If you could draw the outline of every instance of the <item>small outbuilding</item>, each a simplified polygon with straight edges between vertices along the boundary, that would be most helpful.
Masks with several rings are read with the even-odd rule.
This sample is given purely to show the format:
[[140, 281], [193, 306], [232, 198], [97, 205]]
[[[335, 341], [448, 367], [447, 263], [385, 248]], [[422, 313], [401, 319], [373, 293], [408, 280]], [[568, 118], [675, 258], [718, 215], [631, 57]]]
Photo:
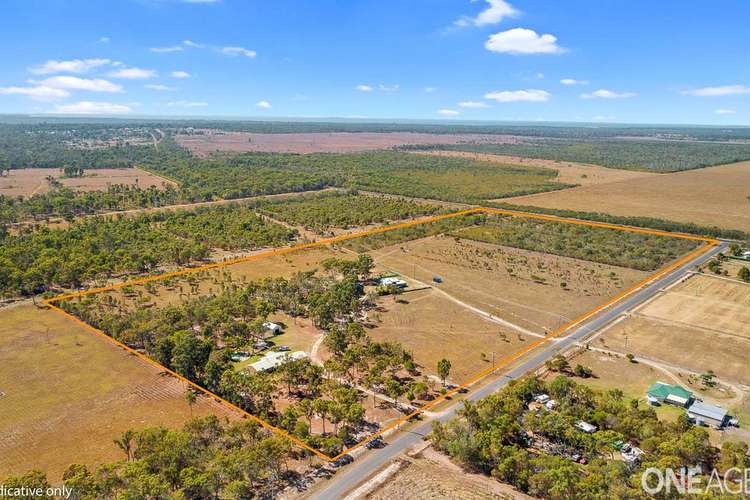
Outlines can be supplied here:
[[547, 394], [540, 394], [534, 397], [535, 401], [536, 401], [541, 404], [545, 404], [550, 400], [550, 396]]
[[269, 333], [272, 335], [278, 335], [282, 333], [282, 326], [276, 323], [270, 322], [266, 321], [268, 322], [264, 322], [262, 326], [267, 330], [265, 331]]
[[260, 360], [250, 365], [256, 372], [267, 371], [274, 369], [283, 364], [291, 361], [303, 359], [308, 355], [302, 351], [291, 352], [293, 353], [286, 352], [274, 351], [267, 354]]
[[687, 409], [687, 413], [690, 420], [696, 424], [699, 425], [711, 426], [717, 429], [721, 429], [725, 426], [727, 418], [727, 410], [721, 407], [703, 402], [704, 401], [696, 401]]
[[595, 425], [588, 423], [584, 421], [580, 421], [575, 424], [575, 426], [580, 430], [588, 434], [592, 434], [597, 431], [597, 427]]
[[379, 284], [384, 287], [395, 286], [402, 289], [408, 287], [407, 282], [397, 277], [386, 277], [379, 280]]

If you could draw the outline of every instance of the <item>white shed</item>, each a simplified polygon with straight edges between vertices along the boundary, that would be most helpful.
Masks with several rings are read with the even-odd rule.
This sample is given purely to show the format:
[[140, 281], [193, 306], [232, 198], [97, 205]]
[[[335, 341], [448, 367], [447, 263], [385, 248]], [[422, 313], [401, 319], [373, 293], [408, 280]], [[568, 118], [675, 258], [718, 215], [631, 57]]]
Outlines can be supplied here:
[[282, 333], [282, 328], [279, 324], [267, 321], [263, 323], [263, 328], [264, 328], [273, 335], [278, 335]]

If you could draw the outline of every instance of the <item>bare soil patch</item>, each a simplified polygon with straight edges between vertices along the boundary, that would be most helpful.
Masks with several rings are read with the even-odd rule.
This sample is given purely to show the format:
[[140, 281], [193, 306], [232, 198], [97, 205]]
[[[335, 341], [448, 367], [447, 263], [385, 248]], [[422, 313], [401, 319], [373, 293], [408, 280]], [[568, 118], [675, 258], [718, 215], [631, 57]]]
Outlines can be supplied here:
[[235, 412], [209, 398], [199, 397], [191, 410], [184, 397], [186, 385], [173, 377], [163, 375], [157, 368], [119, 348], [54, 311], [37, 309], [30, 304], [3, 309], [0, 313], [0, 390], [4, 394], [0, 400], [0, 478], [34, 469], [46, 470], [51, 480], [57, 481], [72, 462], [92, 466], [124, 458], [123, 452], [112, 442], [127, 430], [158, 426], [178, 427], [193, 416], [217, 415], [221, 417], [238, 418]]
[[224, 132], [212, 130], [201, 130], [202, 134], [190, 135], [177, 135], [175, 138], [178, 143], [195, 154], [203, 156], [216, 152], [273, 152], [304, 153], [325, 152], [340, 153], [384, 149], [388, 149], [398, 146], [420, 144], [449, 144], [518, 143], [518, 139], [513, 136], [507, 136], [472, 134], [434, 134], [402, 132], [373, 133], [369, 132], [353, 133], [342, 132], [330, 133], [305, 133], [271, 134], [235, 132]]
[[548, 160], [505, 155], [456, 151], [431, 151], [427, 152], [414, 152], [420, 154], [464, 158], [472, 160], [505, 165], [511, 164], [534, 167], [541, 167], [553, 169], [558, 172], [557, 180], [562, 183], [569, 184], [577, 184], [583, 186], [609, 183], [636, 178], [653, 176], [658, 174], [647, 172], [631, 171], [607, 168], [596, 165], [563, 161]]
[[652, 175], [602, 184], [587, 185], [565, 190], [511, 198], [503, 200], [511, 203], [541, 207], [593, 212], [601, 212], [624, 216], [654, 217], [706, 226], [718, 226], [723, 228], [750, 231], [750, 161], [682, 172]]
[[108, 186], [118, 184], [136, 186], [145, 189], [151, 186], [159, 188], [170, 184], [175, 185], [175, 183], [137, 168], [99, 169], [86, 169], [84, 177], [68, 178], [61, 178], [63, 174], [60, 169], [34, 168], [27, 169], [11, 169], [7, 177], [0, 177], [0, 195], [13, 196], [30, 196], [34, 194], [42, 194], [50, 191], [50, 184], [46, 178], [50, 176], [56, 179], [64, 185], [77, 191], [105, 191]]
[[380, 487], [368, 494], [366, 498], [374, 500], [389, 500], [395, 498], [454, 499], [460, 498], [471, 499], [526, 499], [530, 497], [511, 488], [489, 477], [464, 471], [458, 466], [450, 462], [448, 458], [429, 448], [418, 457], [406, 460], [399, 470]]

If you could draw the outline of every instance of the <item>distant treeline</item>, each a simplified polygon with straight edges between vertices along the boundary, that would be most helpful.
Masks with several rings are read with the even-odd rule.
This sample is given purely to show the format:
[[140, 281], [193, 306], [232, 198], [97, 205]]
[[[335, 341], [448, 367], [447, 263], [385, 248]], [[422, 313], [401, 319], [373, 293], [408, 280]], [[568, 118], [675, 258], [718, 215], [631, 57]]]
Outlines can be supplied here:
[[407, 146], [402, 149], [464, 151], [468, 152], [497, 154], [592, 164], [611, 168], [670, 172], [693, 169], [750, 160], [750, 144], [736, 144], [704, 142], [622, 139], [590, 140], [541, 139], [515, 144], [475, 144]]
[[750, 127], [675, 126], [607, 124], [524, 123], [462, 122], [445, 123], [429, 122], [418, 122], [314, 121], [280, 121], [187, 119], [181, 120], [157, 119], [121, 119], [86, 117], [76, 118], [58, 118], [46, 117], [42, 119], [17, 115], [0, 116], [0, 128], [6, 124], [21, 128], [34, 126], [38, 129], [61, 130], [74, 128], [92, 131], [98, 129], [116, 130], [143, 128], [158, 128], [165, 131], [177, 132], [198, 129], [211, 129], [235, 132], [264, 133], [283, 133], [384, 132], [408, 132], [442, 134], [488, 134], [576, 139], [630, 137], [646, 137], [664, 139], [727, 140], [750, 140]]
[[[14, 125], [0, 124], [0, 170], [11, 168], [62, 168], [66, 166], [85, 168], [108, 168], [129, 167], [143, 160], [155, 150], [153, 144], [143, 144], [144, 139], [150, 141], [152, 137], [147, 129], [132, 127], [104, 128], [100, 125], [91, 125], [79, 124], [73, 128], [69, 125]], [[135, 140], [139, 144], [130, 144]]]

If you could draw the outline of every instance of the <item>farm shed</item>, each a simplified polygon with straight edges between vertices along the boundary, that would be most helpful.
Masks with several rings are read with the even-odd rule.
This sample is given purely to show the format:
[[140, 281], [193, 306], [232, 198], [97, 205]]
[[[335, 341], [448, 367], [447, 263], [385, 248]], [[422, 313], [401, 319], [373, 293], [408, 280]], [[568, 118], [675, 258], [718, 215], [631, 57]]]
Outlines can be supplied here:
[[274, 369], [283, 364], [290, 361], [302, 359], [308, 356], [304, 351], [297, 351], [292, 353], [275, 351], [265, 355], [262, 359], [250, 365], [256, 372], [267, 371]]
[[596, 432], [597, 428], [596, 426], [591, 424], [584, 421], [580, 421], [575, 424], [575, 426], [580, 430], [588, 434], [592, 434], [592, 433]]
[[676, 406], [687, 407], [693, 399], [693, 396], [691, 392], [677, 385], [672, 385], [657, 381], [649, 388], [647, 394], [649, 404], [664, 403], [671, 404]]
[[710, 404], [700, 401], [695, 401], [687, 410], [689, 419], [699, 425], [709, 425], [719, 429], [724, 426], [727, 418], [727, 410], [715, 405]]
[[278, 335], [282, 332], [282, 328], [279, 324], [271, 322], [264, 322], [262, 326], [269, 332], [273, 335]]
[[380, 280], [380, 285], [386, 287], [393, 285], [399, 288], [407, 288], [407, 282], [397, 277], [387, 277]]

